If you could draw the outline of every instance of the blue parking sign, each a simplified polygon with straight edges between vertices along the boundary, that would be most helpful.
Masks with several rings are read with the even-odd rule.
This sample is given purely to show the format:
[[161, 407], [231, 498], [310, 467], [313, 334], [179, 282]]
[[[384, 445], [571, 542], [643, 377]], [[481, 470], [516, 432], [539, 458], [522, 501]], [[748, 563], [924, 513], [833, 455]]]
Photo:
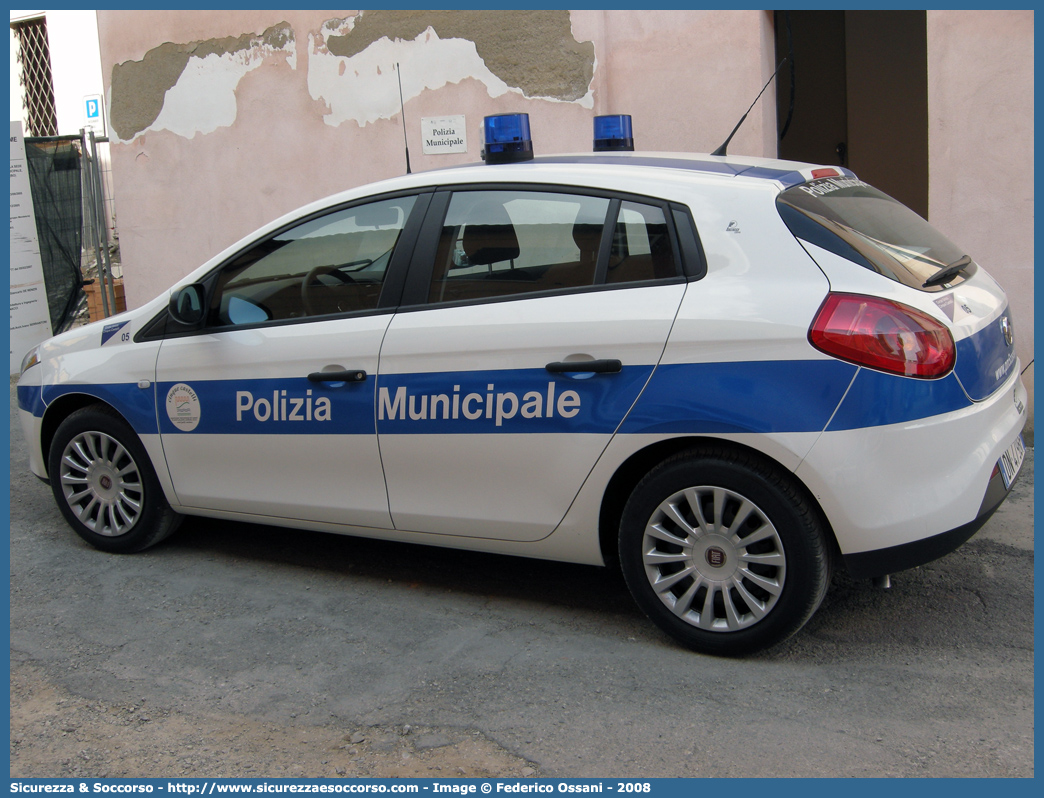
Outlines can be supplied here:
[[84, 112], [83, 123], [83, 127], [92, 130], [98, 136], [105, 136], [104, 99], [102, 94], [84, 95], [82, 108]]

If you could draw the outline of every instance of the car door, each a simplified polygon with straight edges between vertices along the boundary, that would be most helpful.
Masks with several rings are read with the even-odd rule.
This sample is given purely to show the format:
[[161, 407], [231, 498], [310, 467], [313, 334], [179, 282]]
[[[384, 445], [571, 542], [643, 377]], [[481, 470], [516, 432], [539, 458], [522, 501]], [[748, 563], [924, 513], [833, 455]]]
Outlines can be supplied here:
[[207, 279], [207, 312], [204, 327], [186, 334], [167, 335], [157, 358], [157, 407], [163, 451], [180, 506], [199, 510], [383, 528], [392, 528], [374, 424], [375, 379], [381, 343], [398, 297], [388, 298], [393, 275], [405, 268], [428, 195], [395, 197], [362, 203], [320, 214], [263, 239], [233, 258]]
[[397, 529], [521, 541], [542, 539], [557, 527], [585, 479], [648, 380], [661, 355], [686, 285], [669, 205], [559, 188], [507, 188], [440, 191], [433, 202], [411, 269], [403, 310], [391, 320], [382, 348], [377, 387], [377, 427], [393, 522]]

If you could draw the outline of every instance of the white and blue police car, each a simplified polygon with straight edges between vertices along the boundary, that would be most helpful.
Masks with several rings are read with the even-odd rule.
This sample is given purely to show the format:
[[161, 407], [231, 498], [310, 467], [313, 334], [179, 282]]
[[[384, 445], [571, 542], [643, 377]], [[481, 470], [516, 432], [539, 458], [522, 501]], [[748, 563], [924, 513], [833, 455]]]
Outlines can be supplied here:
[[1023, 464], [1026, 405], [1006, 295], [982, 267], [913, 212], [842, 168], [745, 157], [615, 151], [611, 140], [589, 154], [533, 158], [526, 117], [487, 117], [486, 163], [410, 175], [338, 194], [285, 216], [222, 252], [155, 300], [130, 312], [53, 337], [27, 354], [16, 391], [32, 472], [49, 482], [60, 510], [81, 538], [107, 552], [138, 552], [166, 538], [184, 516], [204, 516], [589, 564], [618, 563], [639, 606], [667, 633], [698, 652], [739, 655], [778, 643], [802, 627], [823, 600], [833, 568], [860, 578], [880, 577], [939, 558], [968, 539], [1003, 501]]

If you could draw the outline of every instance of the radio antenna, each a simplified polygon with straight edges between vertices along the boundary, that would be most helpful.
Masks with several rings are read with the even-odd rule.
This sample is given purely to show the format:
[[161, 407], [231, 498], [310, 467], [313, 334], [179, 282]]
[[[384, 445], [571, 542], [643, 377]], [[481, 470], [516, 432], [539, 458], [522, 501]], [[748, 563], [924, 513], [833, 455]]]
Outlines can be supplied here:
[[401, 73], [398, 62], [396, 62], [396, 70], [397, 74], [400, 99], [401, 117], [402, 115], [404, 141], [406, 164], [406, 173], [411, 174], [407, 135], [406, 134], [406, 127], [404, 106], [401, 83]]
[[783, 65], [789, 59], [785, 56], [780, 62], [776, 69], [757, 96], [752, 104], [744, 114], [723, 144], [711, 154], [717, 156], [723, 156], [727, 155], [727, 147], [736, 133], [771, 82], [776, 76]]

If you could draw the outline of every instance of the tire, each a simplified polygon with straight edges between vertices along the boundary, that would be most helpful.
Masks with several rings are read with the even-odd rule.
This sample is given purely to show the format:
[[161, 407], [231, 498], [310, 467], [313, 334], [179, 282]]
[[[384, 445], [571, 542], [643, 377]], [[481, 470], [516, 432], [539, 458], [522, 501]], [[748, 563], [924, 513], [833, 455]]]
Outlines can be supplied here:
[[755, 454], [708, 445], [675, 455], [654, 468], [635, 488], [622, 513], [619, 541], [620, 564], [627, 584], [638, 605], [662, 630], [689, 648], [702, 653], [729, 656], [749, 654], [777, 644], [798, 631], [816, 611], [826, 593], [830, 575], [829, 556], [819, 515], [792, 480], [779, 469]]
[[104, 551], [119, 553], [138, 552], [156, 544], [171, 534], [180, 522], [181, 516], [171, 509], [163, 493], [144, 447], [130, 426], [111, 408], [95, 405], [75, 411], [59, 425], [49, 449], [48, 470], [53, 494], [61, 512], [74, 531], [89, 544]]

